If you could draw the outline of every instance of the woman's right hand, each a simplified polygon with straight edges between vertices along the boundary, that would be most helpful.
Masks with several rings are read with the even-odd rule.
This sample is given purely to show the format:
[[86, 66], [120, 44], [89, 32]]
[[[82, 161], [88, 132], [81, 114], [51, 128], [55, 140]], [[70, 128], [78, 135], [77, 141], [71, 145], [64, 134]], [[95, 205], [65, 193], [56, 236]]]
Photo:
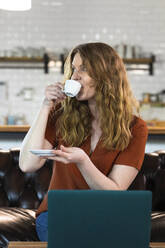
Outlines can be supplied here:
[[63, 91], [63, 84], [59, 82], [52, 84], [47, 86], [45, 90], [45, 98], [43, 104], [51, 107], [53, 106], [55, 102], [56, 102], [56, 103], [61, 101], [65, 99], [66, 97], [67, 96], [63, 93], [62, 89]]

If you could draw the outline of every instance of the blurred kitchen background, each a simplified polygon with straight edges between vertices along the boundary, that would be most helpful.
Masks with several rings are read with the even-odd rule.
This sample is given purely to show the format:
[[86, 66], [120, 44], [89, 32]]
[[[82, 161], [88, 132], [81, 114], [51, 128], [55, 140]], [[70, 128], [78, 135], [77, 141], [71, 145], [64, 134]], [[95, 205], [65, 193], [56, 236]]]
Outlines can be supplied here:
[[104, 0], [100, 1], [86, 0], [32, 0], [32, 6], [31, 10], [21, 12], [0, 10], [0, 125], [30, 125], [35, 117], [44, 95], [44, 89], [46, 85], [63, 79], [63, 64], [68, 51], [77, 44], [92, 41], [97, 41], [106, 42], [116, 49], [125, 62], [128, 73], [128, 77], [133, 91], [135, 95], [141, 104], [141, 116], [145, 120], [152, 126], [155, 122], [165, 123], [165, 24], [165, 0]]

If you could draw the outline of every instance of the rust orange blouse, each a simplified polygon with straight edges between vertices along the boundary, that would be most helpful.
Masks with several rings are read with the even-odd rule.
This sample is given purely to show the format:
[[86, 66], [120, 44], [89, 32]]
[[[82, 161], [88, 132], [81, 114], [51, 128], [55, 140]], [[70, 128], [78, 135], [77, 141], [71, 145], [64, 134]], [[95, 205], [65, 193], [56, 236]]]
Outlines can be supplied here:
[[[148, 133], [146, 124], [141, 118], [136, 118], [136, 119], [132, 128], [132, 137], [130, 142], [127, 148], [123, 151], [114, 150], [112, 151], [106, 149], [101, 146], [101, 141], [99, 141], [95, 149], [90, 156], [90, 146], [91, 142], [90, 141], [91, 137], [89, 136], [80, 147], [82, 149], [89, 155], [92, 162], [103, 174], [107, 176], [110, 172], [114, 164], [118, 164], [131, 166], [136, 168], [140, 170], [144, 157], [145, 147], [146, 142]], [[64, 164], [60, 162], [56, 162], [56, 166], [54, 164], [52, 176], [48, 190], [57, 189], [89, 189], [88, 185], [84, 179], [76, 165], [72, 163], [70, 164]], [[54, 146], [56, 142], [55, 137], [55, 126], [49, 122], [48, 123], [45, 135], [46, 139]], [[38, 216], [42, 212], [47, 211], [47, 193], [43, 200], [38, 209], [37, 214]]]

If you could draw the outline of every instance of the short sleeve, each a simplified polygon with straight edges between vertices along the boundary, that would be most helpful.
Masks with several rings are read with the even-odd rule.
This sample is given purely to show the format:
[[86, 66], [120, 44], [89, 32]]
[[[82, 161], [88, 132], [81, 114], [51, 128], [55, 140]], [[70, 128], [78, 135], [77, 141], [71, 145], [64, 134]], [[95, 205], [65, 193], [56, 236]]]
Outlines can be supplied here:
[[56, 122], [60, 114], [60, 109], [61, 105], [60, 104], [56, 106], [50, 111], [50, 113], [48, 118], [45, 134], [45, 138], [54, 146], [52, 147], [56, 147], [58, 145], [58, 141], [56, 135]]
[[115, 159], [115, 164], [119, 164], [131, 166], [137, 168], [139, 171], [141, 167], [143, 162], [145, 151], [145, 147], [148, 135], [148, 131], [146, 123], [141, 119], [140, 118], [136, 118], [136, 121], [133, 127], [132, 128], [132, 137], [128, 146], [124, 151], [120, 152], [116, 160]]
[[51, 114], [49, 114], [48, 120], [45, 133], [45, 138], [54, 146], [56, 142], [56, 134], [55, 121], [53, 117], [52, 118]]

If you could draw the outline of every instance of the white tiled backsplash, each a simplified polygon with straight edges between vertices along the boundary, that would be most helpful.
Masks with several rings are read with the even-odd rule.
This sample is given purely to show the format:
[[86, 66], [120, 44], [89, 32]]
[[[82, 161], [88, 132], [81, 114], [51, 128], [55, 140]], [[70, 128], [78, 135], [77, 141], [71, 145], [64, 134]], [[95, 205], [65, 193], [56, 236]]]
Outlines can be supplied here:
[[[117, 44], [124, 43], [130, 45], [140, 45], [144, 52], [148, 53], [152, 52], [156, 57], [156, 61], [154, 64], [154, 75], [151, 76], [146, 73], [140, 75], [129, 72], [128, 75], [133, 91], [136, 97], [141, 100], [143, 92], [155, 93], [165, 89], [165, 16], [164, 12], [165, 8], [165, 1], [161, 0], [123, 0], [82, 0], [61, 0], [57, 1], [51, 0], [32, 0], [32, 10], [25, 12], [11, 12], [0, 10], [0, 53], [5, 50], [8, 51], [16, 47], [21, 46], [25, 48], [30, 47], [36, 47], [34, 48], [44, 47], [50, 50], [60, 53], [65, 48], [71, 48], [77, 44], [92, 41], [98, 41], [105, 42], [113, 46]], [[7, 82], [8, 88], [8, 100], [4, 101], [0, 100], [0, 123], [5, 115], [20, 115], [25, 114], [27, 123], [31, 123], [43, 97], [44, 89], [47, 84], [61, 80], [62, 76], [59, 72], [51, 72], [45, 75], [42, 70], [32, 69], [0, 69], [0, 81]], [[18, 96], [23, 88], [34, 88], [32, 100], [25, 100], [22, 95]], [[165, 120], [164, 111], [159, 114], [161, 118]]]

